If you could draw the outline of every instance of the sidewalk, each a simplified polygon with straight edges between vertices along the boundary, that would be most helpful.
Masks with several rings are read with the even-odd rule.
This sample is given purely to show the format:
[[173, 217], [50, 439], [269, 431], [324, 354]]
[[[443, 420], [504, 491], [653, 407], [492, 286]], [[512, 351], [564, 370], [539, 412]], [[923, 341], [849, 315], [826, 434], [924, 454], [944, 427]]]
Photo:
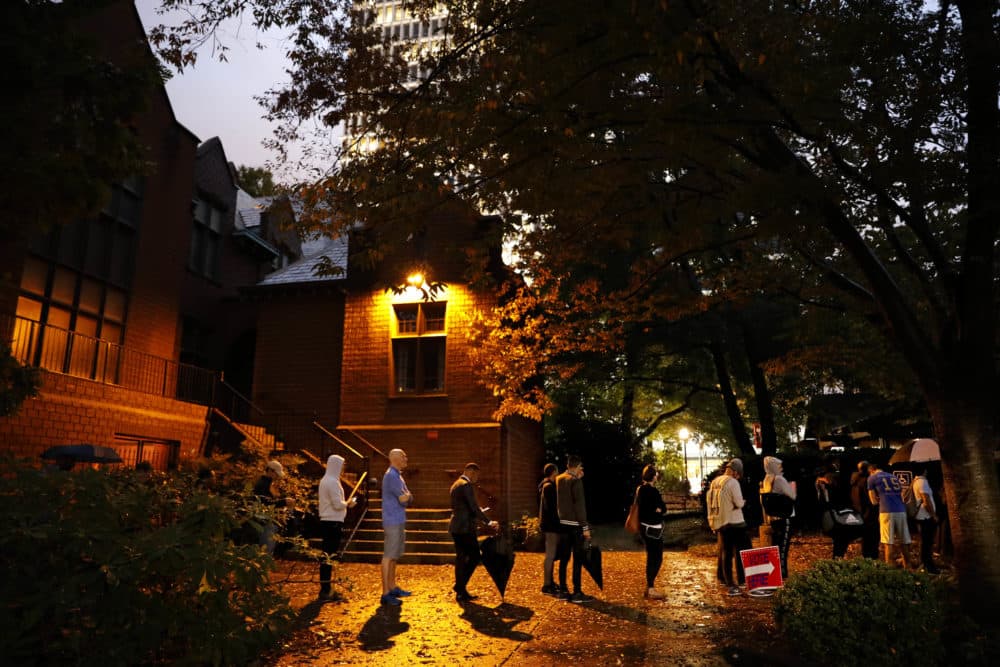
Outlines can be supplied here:
[[577, 662], [587, 665], [683, 665], [694, 667], [738, 664], [747, 665], [781, 664], [777, 657], [761, 655], [774, 642], [769, 599], [729, 598], [715, 580], [714, 548], [706, 544], [681, 552], [666, 551], [658, 585], [669, 593], [666, 600], [650, 601], [643, 598], [645, 553], [638, 550], [604, 552], [605, 589], [601, 592], [584, 572], [584, 590], [599, 599], [579, 606], [540, 594], [542, 554], [519, 552], [504, 601], [484, 570], [478, 568], [468, 588], [480, 598], [463, 606], [453, 602], [451, 566], [421, 565], [399, 566], [398, 583], [414, 593], [399, 607], [380, 607], [379, 566], [368, 564], [343, 564], [339, 572], [353, 584], [345, 602], [317, 603], [314, 565], [283, 561], [284, 589], [301, 615], [299, 628], [280, 653], [265, 660], [271, 666], [364, 664], [371, 665], [550, 665]]

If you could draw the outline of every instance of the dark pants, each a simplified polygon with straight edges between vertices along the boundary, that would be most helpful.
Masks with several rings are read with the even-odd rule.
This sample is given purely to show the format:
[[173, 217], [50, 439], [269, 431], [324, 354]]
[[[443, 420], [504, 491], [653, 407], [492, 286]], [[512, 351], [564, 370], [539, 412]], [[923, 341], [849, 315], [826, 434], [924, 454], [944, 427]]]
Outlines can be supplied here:
[[646, 551], [646, 576], [647, 588], [654, 588], [655, 581], [662, 564], [663, 556], [663, 547], [662, 534], [655, 539], [651, 538], [645, 534], [646, 530], [643, 526], [643, 539]]
[[788, 575], [788, 556], [790, 544], [790, 532], [789, 519], [782, 519], [772, 518], [769, 524], [771, 531], [772, 546], [777, 546], [779, 549], [779, 556], [781, 573], [783, 581], [787, 581]]
[[862, 537], [862, 555], [866, 558], [875, 560], [879, 560], [880, 529], [877, 514], [872, 518], [866, 518], [864, 523]]
[[455, 545], [456, 556], [455, 563], [455, 584], [453, 590], [458, 594], [468, 594], [466, 587], [481, 559], [480, 551], [477, 538], [474, 533], [454, 534], [451, 534]]
[[918, 520], [921, 541], [921, 560], [922, 564], [927, 571], [934, 572], [938, 568], [934, 565], [933, 558], [933, 549], [935, 541], [936, 529], [936, 522], [932, 519]]
[[[320, 521], [320, 529], [322, 541], [322, 548], [328, 559], [334, 557], [339, 549], [342, 537], [343, 522], [333, 521]], [[320, 570], [319, 575], [321, 587], [321, 592], [328, 592], [331, 586], [332, 566], [329, 562], [323, 561], [320, 565]]]
[[[752, 548], [752, 544], [745, 524], [740, 526], [727, 525], [718, 530], [718, 554], [717, 575], [720, 581], [731, 587], [746, 582], [742, 562], [739, 556], [739, 551]], [[736, 577], [734, 581], [733, 575], [733, 564], [735, 560]]]
[[567, 586], [566, 578], [567, 572], [568, 557], [571, 552], [573, 565], [572, 574], [573, 592], [582, 592], [582, 564], [584, 556], [584, 541], [582, 529], [575, 527], [567, 527], [565, 532], [561, 535], [561, 539], [559, 576], [561, 589], [566, 590]]

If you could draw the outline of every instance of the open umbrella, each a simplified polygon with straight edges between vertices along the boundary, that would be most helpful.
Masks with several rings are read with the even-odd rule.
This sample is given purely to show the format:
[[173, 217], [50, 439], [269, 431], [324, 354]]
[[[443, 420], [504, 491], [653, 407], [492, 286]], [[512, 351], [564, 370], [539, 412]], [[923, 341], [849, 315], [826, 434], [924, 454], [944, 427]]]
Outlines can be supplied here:
[[582, 549], [583, 556], [581, 563], [583, 567], [588, 573], [600, 589], [603, 590], [602, 553], [599, 546], [588, 541], [583, 550]]
[[481, 560], [484, 567], [494, 582], [503, 599], [507, 583], [514, 565], [515, 557], [512, 540], [503, 535], [486, 537], [480, 542]]
[[80, 444], [55, 446], [48, 448], [40, 457], [49, 460], [70, 460], [75, 462], [94, 463], [121, 463], [122, 459], [114, 449], [107, 447], [84, 443]]
[[935, 440], [927, 438], [919, 438], [908, 442], [898, 449], [896, 451], [889, 460], [889, 464], [904, 463], [909, 462], [914, 463], [918, 462], [939, 461], [941, 460], [939, 445]]

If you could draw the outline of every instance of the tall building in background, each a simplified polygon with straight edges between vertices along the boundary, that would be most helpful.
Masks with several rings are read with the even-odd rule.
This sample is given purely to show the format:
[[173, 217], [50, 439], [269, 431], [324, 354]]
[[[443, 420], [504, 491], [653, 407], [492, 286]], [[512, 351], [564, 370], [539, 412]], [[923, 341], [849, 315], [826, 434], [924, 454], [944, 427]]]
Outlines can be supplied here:
[[[357, 5], [373, 13], [375, 29], [379, 30], [383, 41], [393, 53], [399, 52], [408, 64], [403, 85], [411, 89], [428, 76], [429, 72], [421, 67], [421, 59], [438, 50], [446, 41], [448, 15], [446, 7], [440, 6], [424, 20], [405, 9], [402, 0], [363, 0]], [[355, 152], [366, 153], [377, 147], [379, 141], [373, 134], [366, 132], [364, 118], [356, 115], [348, 120], [344, 138], [345, 158]]]

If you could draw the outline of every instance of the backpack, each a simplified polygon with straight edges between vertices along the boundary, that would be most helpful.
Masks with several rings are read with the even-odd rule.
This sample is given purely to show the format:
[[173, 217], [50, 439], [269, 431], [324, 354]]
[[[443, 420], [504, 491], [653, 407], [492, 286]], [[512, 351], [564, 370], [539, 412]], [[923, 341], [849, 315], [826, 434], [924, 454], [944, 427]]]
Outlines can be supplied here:
[[720, 476], [713, 480], [707, 492], [706, 499], [707, 513], [707, 517], [710, 529], [714, 531], [719, 530], [722, 526], [721, 505], [720, 501], [722, 488], [725, 483], [725, 476]]

